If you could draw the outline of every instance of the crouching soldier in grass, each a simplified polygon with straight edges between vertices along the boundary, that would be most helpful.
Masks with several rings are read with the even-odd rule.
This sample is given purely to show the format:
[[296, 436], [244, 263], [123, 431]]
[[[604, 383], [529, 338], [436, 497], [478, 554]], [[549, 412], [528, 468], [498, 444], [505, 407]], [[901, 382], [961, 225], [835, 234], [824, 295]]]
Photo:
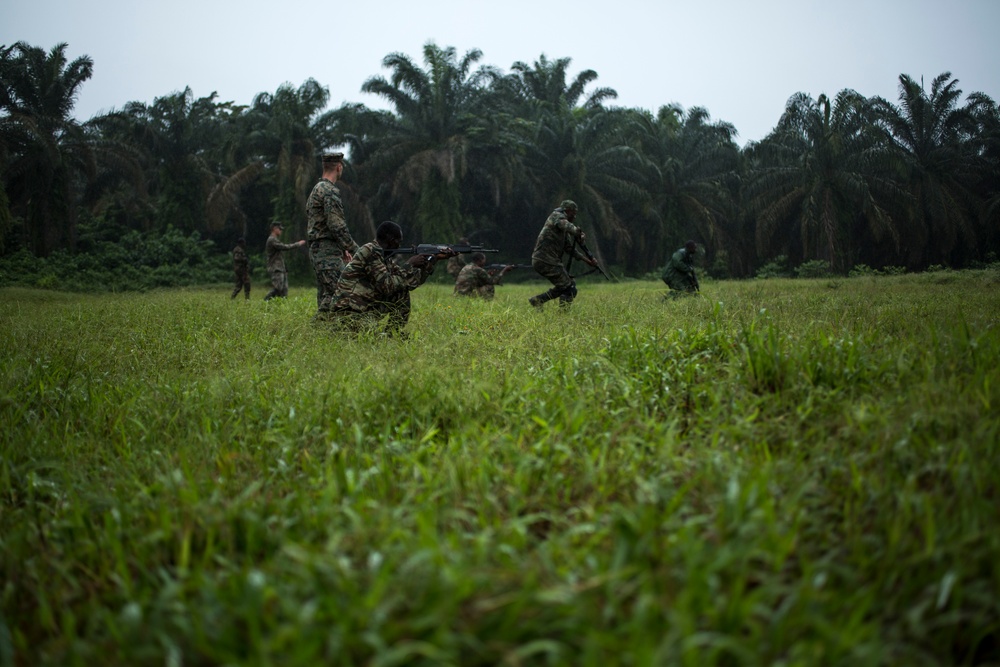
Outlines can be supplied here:
[[249, 265], [249, 260], [246, 250], [246, 238], [240, 237], [232, 252], [233, 256], [233, 264], [235, 276], [235, 286], [230, 299], [235, 299], [242, 289], [245, 293], [245, 299], [249, 301], [251, 288]]
[[684, 295], [692, 295], [699, 291], [699, 282], [693, 264], [697, 250], [697, 244], [692, 240], [688, 240], [683, 247], [674, 252], [661, 278], [671, 290], [667, 296], [673, 298]]
[[276, 221], [271, 223], [271, 232], [266, 242], [265, 250], [268, 272], [271, 278], [272, 288], [264, 298], [265, 302], [276, 297], [287, 297], [288, 291], [287, 273], [282, 254], [285, 251], [304, 246], [306, 241], [301, 240], [291, 244], [284, 244], [278, 240], [283, 230], [283, 224]]
[[494, 298], [496, 285], [500, 285], [503, 278], [509, 271], [513, 269], [513, 265], [508, 265], [491, 275], [484, 267], [486, 262], [486, 255], [480, 252], [476, 252], [471, 255], [471, 261], [462, 268], [458, 274], [453, 294], [463, 296], [477, 296], [489, 300]]
[[[402, 239], [402, 230], [396, 222], [386, 221], [377, 227], [375, 240], [360, 246], [343, 270], [338, 281], [332, 310], [333, 320], [340, 329], [353, 332], [383, 332], [390, 336], [402, 335], [410, 313], [411, 305], [409, 292], [422, 285], [433, 271], [436, 260], [451, 257], [453, 252], [439, 253], [433, 256], [412, 255], [403, 266], [396, 262], [390, 251], [399, 249]], [[387, 318], [384, 328], [381, 322]]]

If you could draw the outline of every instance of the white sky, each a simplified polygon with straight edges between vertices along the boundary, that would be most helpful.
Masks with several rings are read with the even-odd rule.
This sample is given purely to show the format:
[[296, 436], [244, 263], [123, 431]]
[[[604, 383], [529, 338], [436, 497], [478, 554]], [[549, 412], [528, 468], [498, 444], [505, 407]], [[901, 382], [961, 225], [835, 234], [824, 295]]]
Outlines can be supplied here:
[[655, 110], [667, 103], [705, 107], [714, 119], [734, 124], [740, 143], [761, 139], [777, 122], [789, 97], [798, 92], [833, 95], [845, 88], [897, 102], [900, 73], [929, 82], [940, 73], [950, 71], [966, 94], [979, 90], [1000, 101], [1000, 0], [620, 0], [609, 2], [436, 0], [426, 3], [384, 0], [327, 3], [298, 0], [165, 0], [0, 0], [0, 45], [21, 41], [47, 49], [66, 41], [69, 59], [88, 54], [94, 61], [94, 76], [82, 87], [74, 113], [81, 121], [134, 100], [143, 102], [190, 87], [197, 98], [218, 92], [218, 100], [248, 105], [259, 92], [273, 92], [285, 81], [297, 87], [311, 77], [329, 88], [331, 109], [346, 101], [386, 109], [382, 99], [359, 91], [367, 77], [390, 74], [380, 66], [384, 55], [403, 52], [423, 68], [422, 47], [428, 41], [457, 50], [460, 57], [475, 47], [484, 53], [480, 62], [508, 71], [515, 60], [533, 64], [543, 52], [550, 60], [571, 57], [570, 76], [591, 68], [600, 75], [594, 85], [617, 89], [617, 105]]

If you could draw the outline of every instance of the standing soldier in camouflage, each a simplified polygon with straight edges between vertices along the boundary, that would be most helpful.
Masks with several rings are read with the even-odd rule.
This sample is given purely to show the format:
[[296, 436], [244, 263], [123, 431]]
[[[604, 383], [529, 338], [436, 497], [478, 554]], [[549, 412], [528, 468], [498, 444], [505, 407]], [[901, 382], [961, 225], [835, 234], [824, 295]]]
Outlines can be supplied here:
[[692, 240], [688, 240], [685, 245], [673, 254], [661, 278], [671, 290], [668, 294], [672, 297], [689, 294], [693, 294], [699, 290], [699, 283], [693, 264], [697, 249], [697, 244]]
[[322, 156], [323, 175], [311, 191], [307, 203], [309, 255], [317, 280], [317, 319], [327, 319], [331, 311], [337, 283], [345, 264], [349, 262], [358, 248], [347, 227], [340, 192], [336, 184], [343, 172], [343, 153], [329, 153]]
[[508, 265], [492, 275], [484, 268], [486, 261], [486, 255], [480, 252], [476, 252], [471, 255], [471, 261], [462, 268], [456, 280], [454, 294], [464, 296], [478, 296], [488, 300], [493, 299], [495, 294], [495, 286], [501, 284], [502, 279], [509, 271], [513, 269], [513, 265]]
[[287, 297], [288, 291], [287, 273], [282, 252], [304, 246], [306, 241], [301, 240], [291, 244], [283, 244], [278, 240], [283, 230], [283, 224], [277, 221], [271, 223], [271, 232], [266, 242], [265, 251], [268, 272], [271, 278], [272, 288], [264, 298], [265, 302], [276, 297]]
[[383, 317], [388, 316], [386, 331], [390, 336], [402, 334], [410, 313], [410, 292], [420, 286], [433, 271], [436, 260], [448, 258], [455, 253], [439, 253], [429, 258], [422, 255], [412, 255], [405, 266], [399, 265], [387, 251], [399, 248], [402, 240], [402, 229], [393, 221], [385, 221], [378, 226], [375, 240], [361, 246], [341, 273], [332, 312], [344, 329], [352, 331], [374, 331]]
[[560, 299], [560, 306], [568, 306], [576, 296], [577, 290], [575, 281], [561, 261], [564, 255], [573, 256], [592, 266], [596, 266], [597, 262], [587, 257], [577, 246], [577, 240], [581, 243], [585, 241], [585, 236], [582, 230], [573, 224], [578, 208], [573, 200], [565, 200], [550, 214], [538, 236], [532, 256], [532, 266], [541, 275], [553, 283], [553, 287], [547, 291], [530, 298], [529, 303], [533, 306], [540, 309], [544, 303], [557, 297]]
[[235, 299], [242, 289], [245, 293], [245, 299], [249, 301], [250, 297], [251, 285], [249, 269], [249, 260], [246, 250], [246, 238], [240, 237], [232, 252], [233, 256], [233, 264], [235, 276], [235, 286], [230, 299]]

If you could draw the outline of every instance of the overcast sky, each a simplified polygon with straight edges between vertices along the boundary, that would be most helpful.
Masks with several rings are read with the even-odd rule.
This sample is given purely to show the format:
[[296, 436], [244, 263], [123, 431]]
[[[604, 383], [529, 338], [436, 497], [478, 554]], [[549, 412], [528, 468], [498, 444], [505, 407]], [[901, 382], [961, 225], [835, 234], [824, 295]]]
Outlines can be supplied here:
[[480, 62], [508, 71], [513, 62], [571, 57], [570, 75], [592, 68], [599, 76], [594, 86], [611, 87], [620, 94], [615, 104], [655, 111], [664, 104], [706, 107], [713, 120], [733, 123], [740, 143], [761, 139], [777, 122], [789, 97], [798, 92], [833, 95], [845, 88], [897, 102], [900, 73], [930, 82], [940, 73], [950, 71], [966, 94], [979, 90], [1000, 101], [1000, 0], [621, 0], [602, 2], [439, 0], [423, 3], [394, 0], [357, 0], [353, 2], [189, 0], [0, 0], [0, 45], [21, 41], [47, 49], [66, 41], [70, 60], [85, 54], [94, 60], [94, 76], [83, 85], [74, 112], [81, 121], [133, 101], [147, 102], [190, 86], [196, 98], [218, 92], [218, 100], [248, 105], [259, 92], [273, 92], [286, 81], [297, 87], [310, 77], [329, 88], [331, 109], [347, 101], [385, 109], [383, 100], [359, 90], [370, 76], [389, 74], [380, 64], [387, 54], [401, 51], [423, 67], [422, 48], [428, 41], [458, 50], [459, 56], [476, 47], [484, 53]]

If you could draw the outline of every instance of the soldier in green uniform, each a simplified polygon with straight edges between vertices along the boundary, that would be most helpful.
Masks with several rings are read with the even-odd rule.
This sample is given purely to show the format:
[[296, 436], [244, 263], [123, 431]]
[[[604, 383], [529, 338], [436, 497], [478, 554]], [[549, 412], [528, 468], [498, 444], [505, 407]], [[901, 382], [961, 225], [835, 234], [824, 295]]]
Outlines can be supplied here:
[[271, 223], [271, 232], [266, 242], [265, 251], [268, 272], [271, 278], [272, 288], [264, 298], [265, 302], [276, 297], [287, 297], [288, 291], [287, 273], [282, 252], [304, 246], [306, 241], [301, 240], [291, 244], [280, 243], [279, 238], [283, 230], [283, 224], [276, 221]]
[[484, 267], [486, 262], [486, 255], [480, 252], [476, 252], [471, 255], [471, 261], [460, 270], [455, 283], [454, 294], [464, 296], [478, 296], [488, 300], [494, 298], [495, 292], [495, 286], [501, 284], [502, 279], [509, 271], [513, 269], [513, 265], [508, 265], [491, 275]]
[[537, 308], [541, 308], [544, 303], [558, 296], [561, 306], [568, 306], [577, 294], [576, 283], [561, 260], [565, 254], [573, 256], [592, 266], [597, 266], [596, 260], [592, 260], [585, 255], [577, 245], [577, 240], [582, 243], [586, 239], [583, 231], [573, 223], [578, 209], [576, 203], [571, 200], [564, 200], [550, 215], [545, 222], [538, 236], [532, 256], [532, 266], [541, 275], [553, 283], [553, 287], [547, 291], [530, 298], [528, 303]]
[[232, 252], [233, 256], [233, 264], [235, 276], [235, 286], [230, 299], [235, 299], [242, 289], [245, 293], [245, 299], [249, 301], [250, 297], [251, 285], [249, 267], [249, 260], [246, 250], [246, 238], [240, 237]]
[[692, 294], [699, 291], [699, 283], [693, 265], [697, 249], [696, 241], [688, 240], [683, 247], [677, 250], [672, 256], [661, 278], [670, 289], [670, 296], [675, 297], [684, 294]]
[[313, 188], [307, 200], [307, 208], [309, 255], [317, 280], [317, 319], [327, 319], [331, 310], [336, 288], [341, 272], [358, 248], [347, 227], [340, 192], [336, 184], [343, 172], [343, 153], [329, 153], [322, 156], [323, 175]]
[[383, 317], [388, 316], [386, 331], [389, 335], [400, 335], [407, 322], [410, 311], [410, 292], [420, 286], [432, 272], [436, 261], [453, 256], [453, 252], [439, 253], [433, 256], [412, 255], [403, 267], [387, 251], [399, 248], [402, 240], [402, 230], [396, 222], [386, 221], [377, 227], [375, 240], [361, 246], [344, 268], [338, 282], [332, 312], [340, 327], [355, 332], [376, 330]]

